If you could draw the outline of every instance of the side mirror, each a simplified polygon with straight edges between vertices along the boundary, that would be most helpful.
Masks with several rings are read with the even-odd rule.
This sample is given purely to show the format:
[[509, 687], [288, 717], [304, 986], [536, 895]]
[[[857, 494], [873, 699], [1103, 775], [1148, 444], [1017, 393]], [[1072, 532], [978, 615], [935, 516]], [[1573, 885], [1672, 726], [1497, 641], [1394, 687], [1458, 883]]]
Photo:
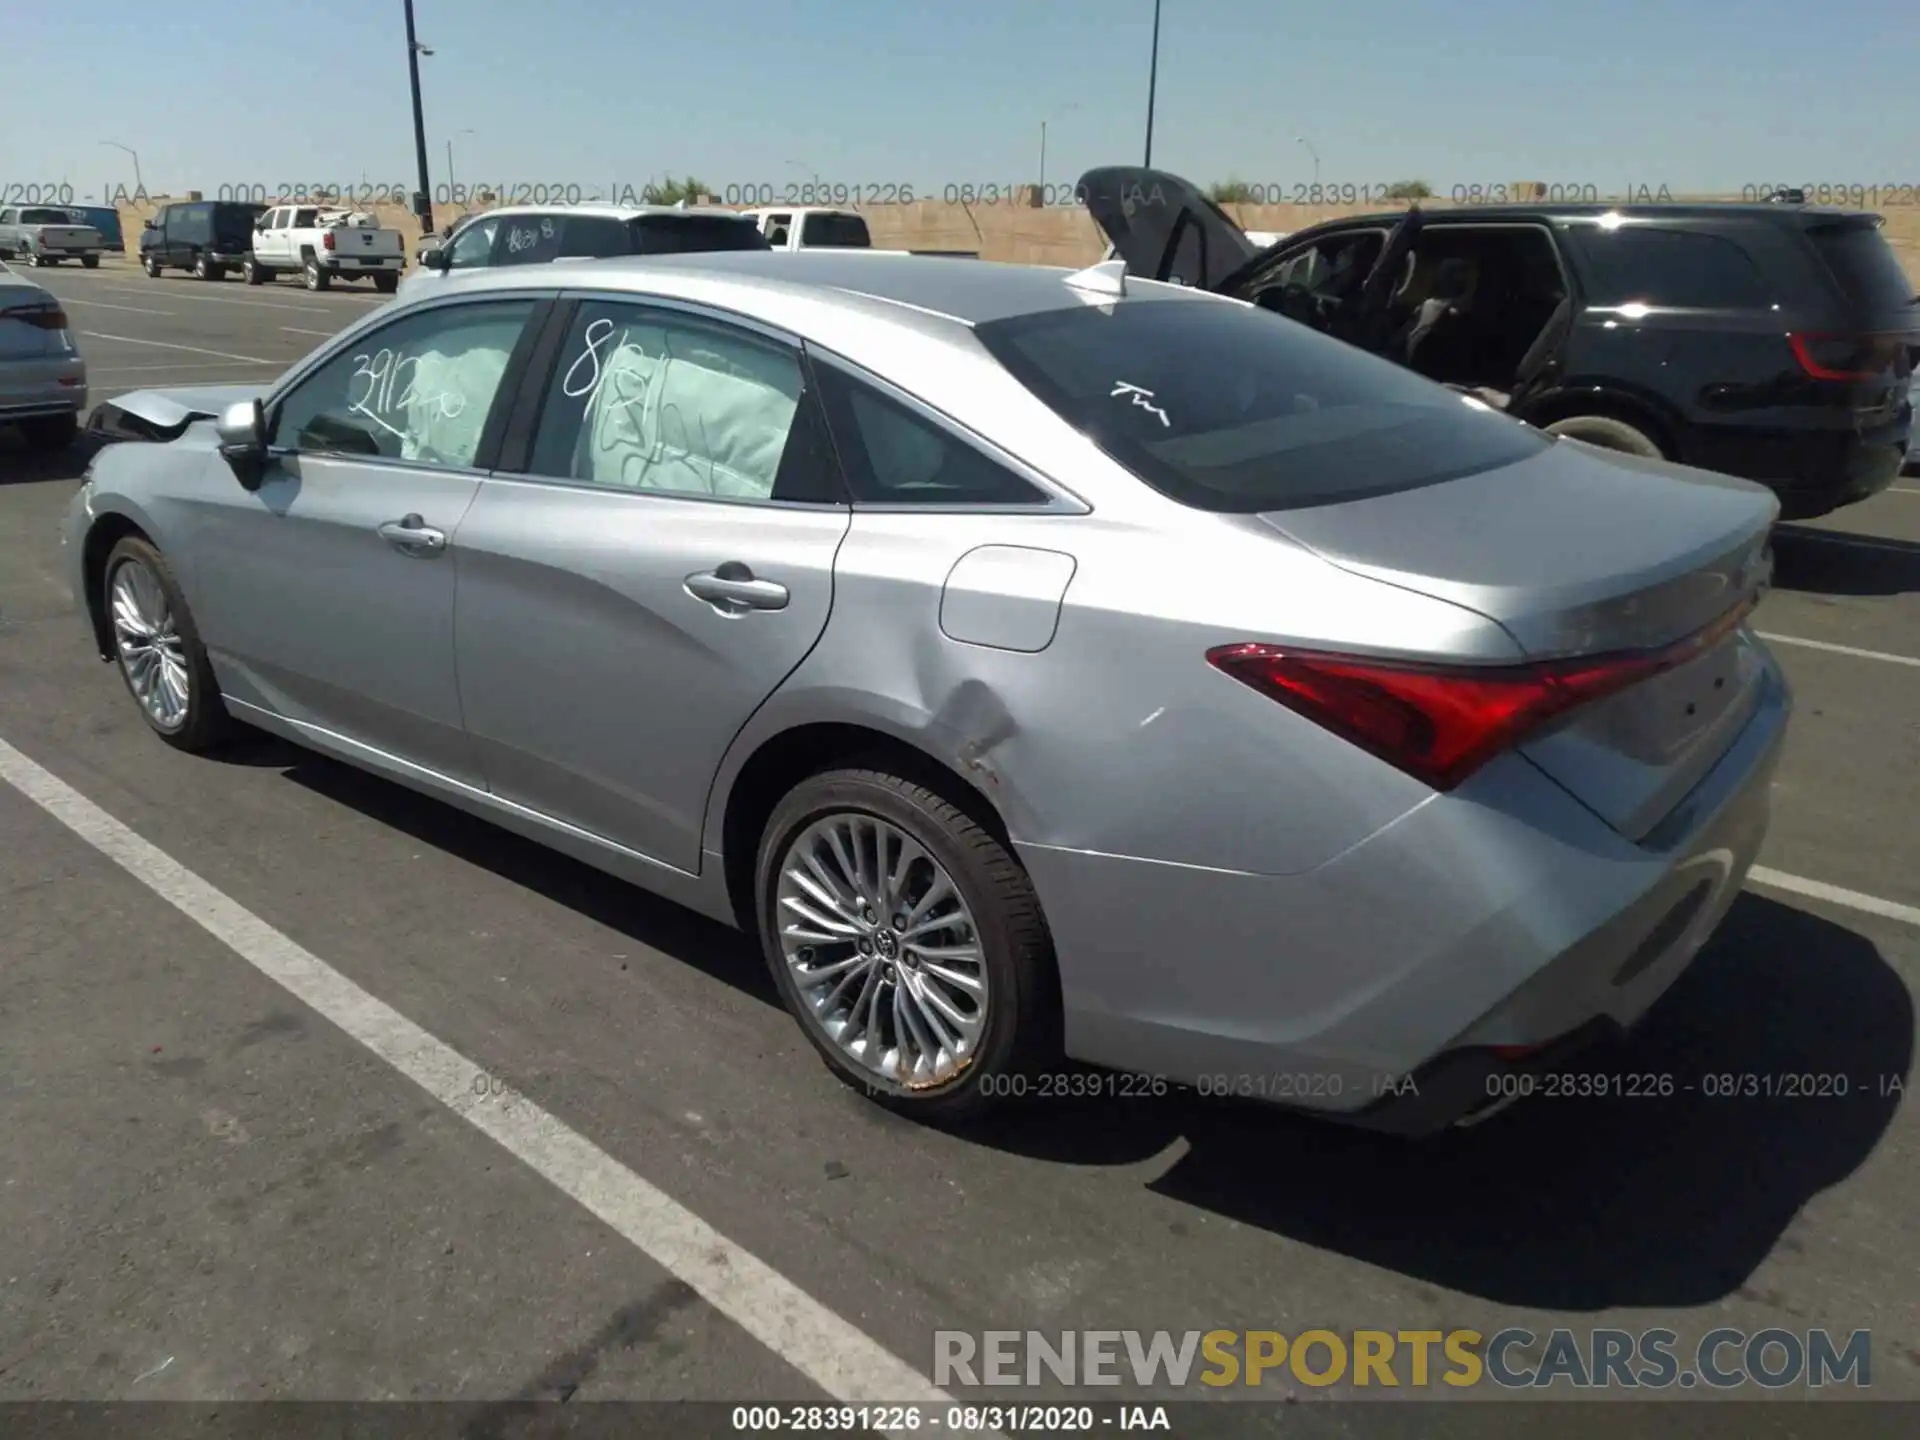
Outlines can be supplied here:
[[263, 400], [257, 398], [233, 404], [224, 411], [216, 423], [220, 454], [227, 462], [241, 485], [249, 491], [257, 491], [264, 481], [269, 455], [266, 439], [266, 422]]
[[156, 229], [155, 221], [149, 218], [143, 221], [143, 229], [149, 231]]
[[417, 253], [417, 260], [421, 268], [441, 273], [448, 271], [451, 266], [451, 255], [444, 246], [437, 244], [421, 245]]

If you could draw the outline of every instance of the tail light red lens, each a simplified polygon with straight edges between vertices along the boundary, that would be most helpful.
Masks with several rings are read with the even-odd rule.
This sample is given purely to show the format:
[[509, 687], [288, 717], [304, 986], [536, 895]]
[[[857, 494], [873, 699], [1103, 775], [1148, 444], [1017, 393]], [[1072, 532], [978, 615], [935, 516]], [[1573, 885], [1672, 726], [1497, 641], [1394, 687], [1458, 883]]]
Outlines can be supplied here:
[[1751, 599], [1694, 635], [1658, 651], [1624, 653], [1513, 667], [1447, 667], [1385, 661], [1257, 643], [1227, 645], [1207, 651], [1207, 660], [1216, 668], [1438, 790], [1452, 790], [1492, 759], [1557, 718], [1690, 660], [1719, 641], [1751, 612]]
[[335, 250], [336, 246], [336, 237], [331, 231], [327, 231], [323, 235], [322, 243], [324, 248], [329, 251]]
[[1821, 380], [1849, 382], [1870, 381], [1883, 378], [1890, 372], [1910, 371], [1911, 361], [1906, 337], [1896, 334], [1836, 335], [1795, 332], [1786, 337], [1797, 361], [1809, 377]]
[[10, 310], [5, 312], [4, 318], [17, 321], [31, 327], [56, 332], [63, 332], [69, 328], [68, 318], [63, 309], [50, 307]]

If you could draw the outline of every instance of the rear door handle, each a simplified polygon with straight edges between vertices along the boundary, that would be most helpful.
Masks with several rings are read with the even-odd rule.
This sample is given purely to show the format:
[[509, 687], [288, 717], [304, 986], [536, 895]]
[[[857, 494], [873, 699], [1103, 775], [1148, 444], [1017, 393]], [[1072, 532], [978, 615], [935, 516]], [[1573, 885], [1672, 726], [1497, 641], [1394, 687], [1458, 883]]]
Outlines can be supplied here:
[[790, 598], [787, 588], [775, 582], [755, 578], [747, 565], [730, 560], [707, 572], [700, 572], [686, 577], [685, 588], [689, 594], [728, 613], [737, 614], [752, 610], [780, 610], [786, 607]]
[[404, 553], [419, 555], [439, 553], [447, 547], [447, 537], [445, 532], [427, 525], [418, 513], [410, 513], [401, 520], [387, 522], [378, 526], [379, 535]]

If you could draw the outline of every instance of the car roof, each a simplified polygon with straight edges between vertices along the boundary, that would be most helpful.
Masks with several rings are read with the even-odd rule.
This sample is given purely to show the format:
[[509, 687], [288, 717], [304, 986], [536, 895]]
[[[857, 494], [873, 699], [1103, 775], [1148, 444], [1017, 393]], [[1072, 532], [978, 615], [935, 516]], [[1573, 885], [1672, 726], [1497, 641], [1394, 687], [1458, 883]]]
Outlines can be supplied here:
[[[542, 264], [478, 269], [459, 283], [476, 290], [501, 288], [632, 289], [639, 293], [682, 293], [692, 283], [752, 314], [761, 308], [754, 300], [824, 299], [861, 308], [877, 303], [908, 325], [907, 315], [965, 328], [1049, 310], [1086, 305], [1094, 296], [1067, 283], [1075, 272], [1067, 268], [988, 263], [977, 259], [825, 249], [810, 251], [727, 251], [559, 260]], [[1147, 300], [1188, 299], [1219, 302], [1219, 296], [1128, 277], [1129, 296]]]
[[462, 216], [457, 223], [494, 216], [567, 214], [601, 218], [630, 219], [656, 215], [680, 215], [702, 217], [719, 217], [747, 222], [748, 218], [739, 211], [717, 206], [694, 206], [627, 204], [610, 204], [584, 202], [576, 204], [528, 204], [497, 206]]
[[[1760, 219], [1776, 223], [1788, 219], [1872, 219], [1875, 212], [1824, 206], [1761, 202], [1554, 203], [1540, 202], [1462, 206], [1421, 211], [1426, 224], [1553, 219], [1594, 220], [1609, 216], [1637, 219], [1697, 220]], [[1403, 210], [1371, 212], [1322, 223], [1328, 226], [1362, 223], [1397, 223], [1407, 213]]]

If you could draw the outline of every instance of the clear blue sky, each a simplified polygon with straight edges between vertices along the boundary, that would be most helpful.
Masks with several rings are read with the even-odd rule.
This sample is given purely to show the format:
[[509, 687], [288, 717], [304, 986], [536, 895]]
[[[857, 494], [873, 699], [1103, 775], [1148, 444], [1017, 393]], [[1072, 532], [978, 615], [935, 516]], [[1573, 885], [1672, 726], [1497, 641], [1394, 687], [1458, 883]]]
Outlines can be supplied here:
[[[1598, 185], [1603, 196], [1632, 183], [1719, 190], [1757, 182], [1920, 183], [1920, 22], [1911, 0], [1675, 0], [1386, 0], [1370, 4], [1268, 0], [1164, 0], [1155, 163], [1201, 181], [1306, 182], [1313, 170], [1302, 135], [1318, 150], [1323, 182], [1378, 183], [1417, 176], [1437, 187], [1523, 178]], [[923, 193], [951, 183], [1030, 182], [1038, 165], [1040, 121], [1050, 113], [1048, 179], [1066, 182], [1091, 165], [1141, 157], [1152, 0], [684, 0], [669, 5], [603, 0], [417, 0], [425, 104], [433, 183], [443, 184], [450, 137], [457, 179], [602, 185], [691, 170], [708, 182], [911, 183]], [[77, 203], [133, 178], [130, 159], [101, 140], [135, 146], [149, 191], [246, 183], [410, 183], [414, 173], [401, 0], [198, 0], [183, 6], [88, 0], [84, 4], [15, 5], [4, 26], [10, 62], [0, 85], [0, 185], [70, 182]]]

